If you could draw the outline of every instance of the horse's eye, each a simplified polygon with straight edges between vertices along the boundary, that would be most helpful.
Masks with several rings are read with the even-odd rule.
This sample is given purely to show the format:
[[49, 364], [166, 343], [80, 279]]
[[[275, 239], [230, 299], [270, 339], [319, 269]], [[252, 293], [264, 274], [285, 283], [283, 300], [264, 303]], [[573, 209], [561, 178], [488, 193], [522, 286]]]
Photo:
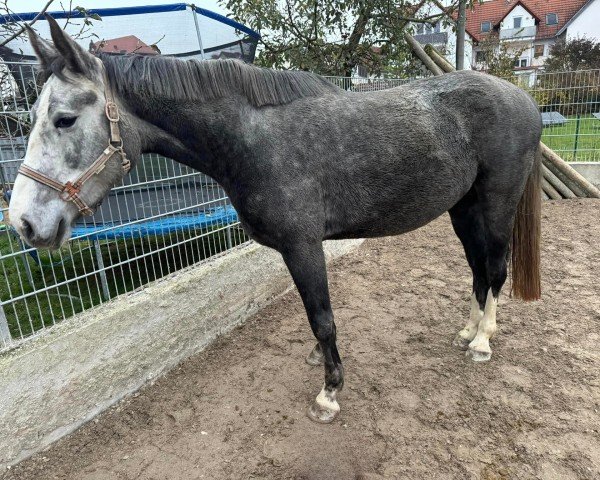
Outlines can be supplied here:
[[56, 119], [55, 126], [57, 128], [68, 128], [72, 126], [75, 122], [77, 119], [77, 117], [62, 117], [57, 120]]

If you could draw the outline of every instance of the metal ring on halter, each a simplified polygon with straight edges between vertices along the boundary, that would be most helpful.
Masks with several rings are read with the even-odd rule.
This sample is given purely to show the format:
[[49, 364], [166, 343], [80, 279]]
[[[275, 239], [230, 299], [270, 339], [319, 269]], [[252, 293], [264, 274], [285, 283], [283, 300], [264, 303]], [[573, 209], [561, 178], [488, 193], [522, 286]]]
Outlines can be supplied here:
[[[112, 100], [108, 100], [105, 105], [105, 113], [107, 117], [110, 122], [116, 123], [120, 121], [120, 116], [119, 112], [118, 107]], [[112, 113], [116, 114], [114, 115], [116, 116], [111, 116]]]

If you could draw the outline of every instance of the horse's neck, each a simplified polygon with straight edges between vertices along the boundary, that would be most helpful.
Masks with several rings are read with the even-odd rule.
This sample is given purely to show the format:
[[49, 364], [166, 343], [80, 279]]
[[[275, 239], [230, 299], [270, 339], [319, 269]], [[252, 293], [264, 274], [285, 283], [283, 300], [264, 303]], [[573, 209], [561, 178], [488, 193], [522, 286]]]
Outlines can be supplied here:
[[137, 98], [133, 97], [127, 102], [135, 107], [133, 113], [140, 121], [142, 142], [144, 153], [158, 153], [207, 174], [220, 182], [228, 169], [228, 162], [236, 160], [231, 156], [232, 149], [240, 140], [240, 128], [243, 112], [248, 103], [242, 98], [229, 98], [217, 99], [207, 102], [195, 102], [145, 98]]

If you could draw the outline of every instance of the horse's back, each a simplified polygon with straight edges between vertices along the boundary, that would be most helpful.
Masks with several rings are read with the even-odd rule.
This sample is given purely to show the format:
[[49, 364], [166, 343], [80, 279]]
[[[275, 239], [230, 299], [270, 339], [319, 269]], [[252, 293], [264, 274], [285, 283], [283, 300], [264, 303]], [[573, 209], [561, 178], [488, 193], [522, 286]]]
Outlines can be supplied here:
[[[258, 140], [256, 163], [270, 157], [268, 173], [255, 181], [262, 187], [255, 196], [261, 203], [266, 189], [272, 193], [266, 196], [285, 214], [278, 227], [283, 230], [288, 228], [298, 233], [297, 225], [309, 223], [312, 231], [322, 229], [324, 238], [341, 238], [392, 235], [406, 232], [422, 226], [451, 208], [469, 191], [483, 168], [522, 176], [519, 165], [523, 152], [539, 141], [539, 115], [533, 101], [517, 87], [484, 74], [461, 72], [416, 82], [382, 92], [332, 94], [261, 112], [260, 119], [268, 136], [252, 131]], [[306, 222], [298, 221], [305, 214]]]

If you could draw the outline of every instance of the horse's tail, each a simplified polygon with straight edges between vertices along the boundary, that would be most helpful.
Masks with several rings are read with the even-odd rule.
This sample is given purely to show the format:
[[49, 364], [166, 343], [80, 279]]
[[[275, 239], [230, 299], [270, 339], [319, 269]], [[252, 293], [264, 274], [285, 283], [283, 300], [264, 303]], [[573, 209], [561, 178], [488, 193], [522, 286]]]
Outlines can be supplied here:
[[514, 225], [511, 248], [512, 256], [511, 260], [512, 266], [512, 287], [515, 297], [528, 301], [538, 300], [541, 296], [540, 260], [541, 214], [541, 190], [542, 164], [541, 151], [538, 146], [535, 156], [533, 168], [528, 178], [524, 192], [519, 202]]

